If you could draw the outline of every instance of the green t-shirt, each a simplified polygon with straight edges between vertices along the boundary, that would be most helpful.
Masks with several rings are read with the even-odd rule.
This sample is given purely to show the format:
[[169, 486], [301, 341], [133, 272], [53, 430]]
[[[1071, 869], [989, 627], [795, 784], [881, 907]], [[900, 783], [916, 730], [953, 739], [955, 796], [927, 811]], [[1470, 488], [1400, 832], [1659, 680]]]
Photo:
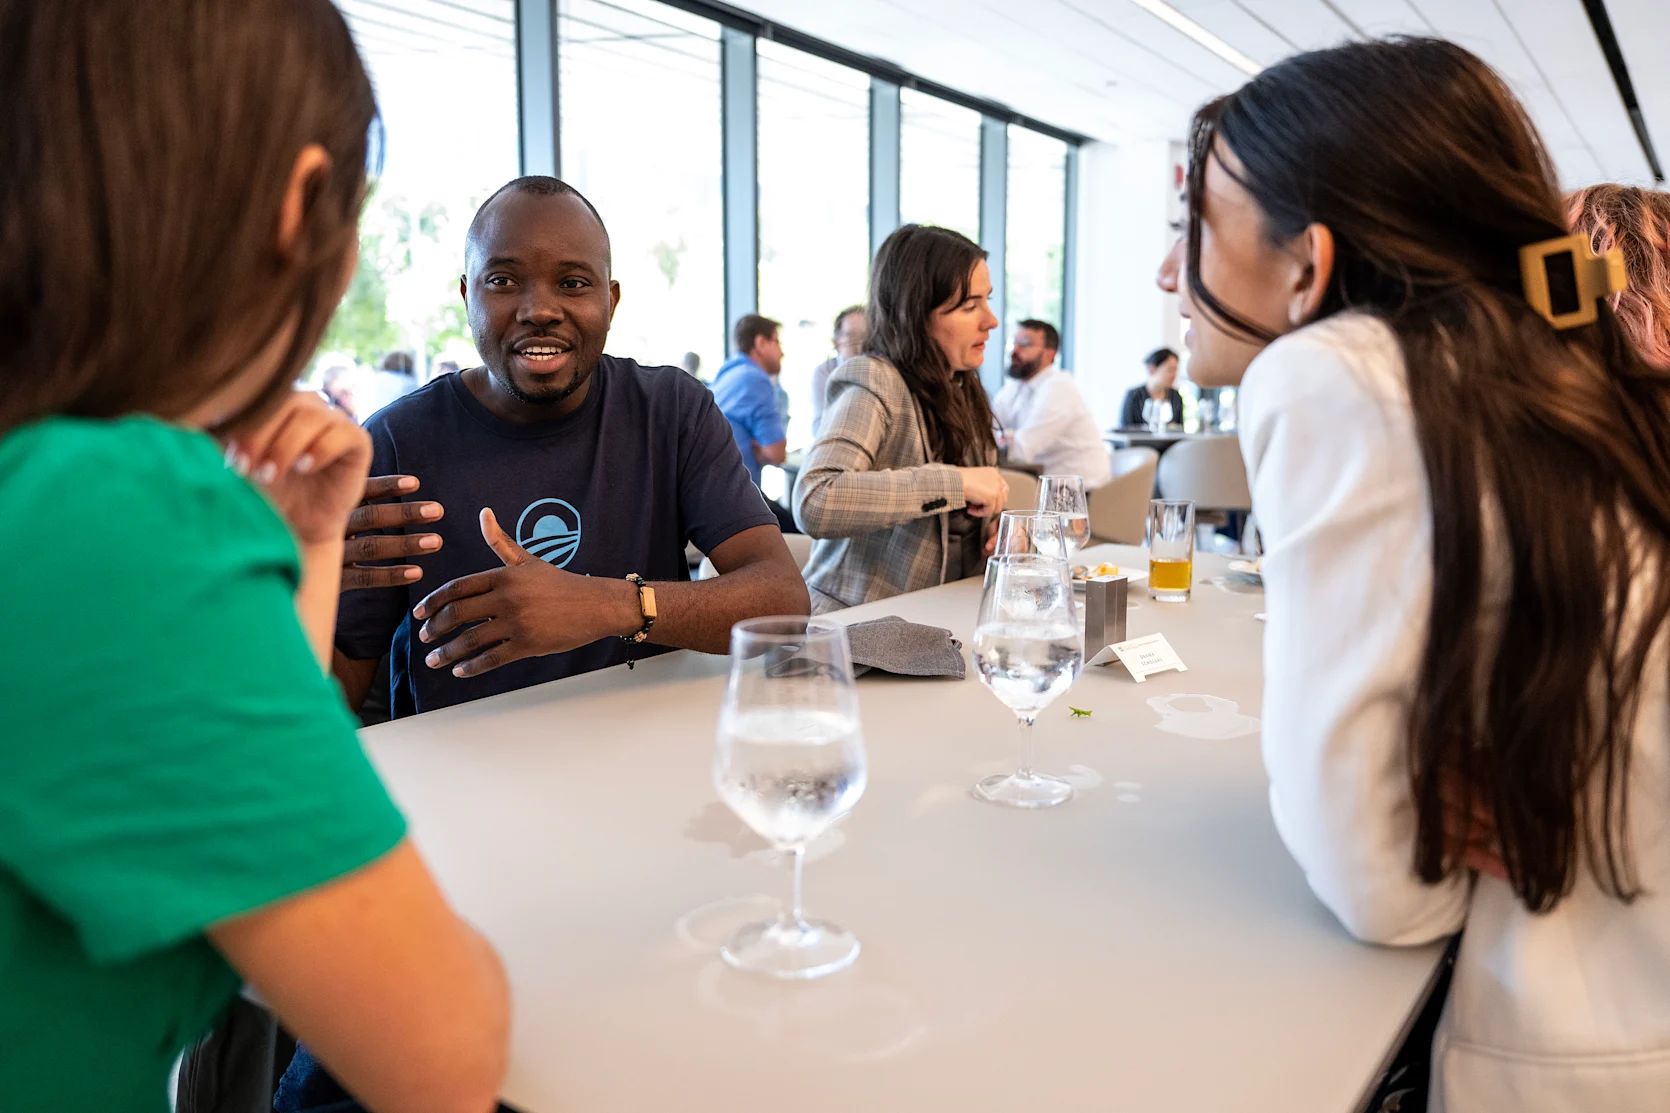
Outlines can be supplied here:
[[168, 1071], [180, 1050], [201, 1035], [238, 989], [239, 979], [204, 939], [204, 927], [323, 883], [376, 859], [401, 841], [405, 826], [358, 744], [352, 721], [310, 650], [292, 605], [300, 571], [293, 539], [263, 496], [226, 468], [212, 439], [143, 417], [111, 421], [50, 419], [0, 437], [0, 569], [4, 570], [7, 651], [0, 686], [0, 1109], [113, 1113], [166, 1111]]

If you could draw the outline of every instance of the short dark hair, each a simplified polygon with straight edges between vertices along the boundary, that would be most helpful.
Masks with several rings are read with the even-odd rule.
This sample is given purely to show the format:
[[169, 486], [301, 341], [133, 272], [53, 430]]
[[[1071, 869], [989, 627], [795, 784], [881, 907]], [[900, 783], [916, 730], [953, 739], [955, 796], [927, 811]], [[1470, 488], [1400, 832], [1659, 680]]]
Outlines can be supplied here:
[[497, 189], [478, 208], [469, 226], [466, 239], [466, 255], [479, 236], [486, 214], [500, 197], [511, 192], [527, 193], [539, 196], [571, 195], [579, 199], [591, 213], [604, 233], [606, 256], [606, 263], [612, 272], [612, 246], [606, 225], [594, 205], [578, 190], [558, 178], [544, 175], [526, 175], [514, 179]]
[[1149, 353], [1144, 359], [1144, 363], [1150, 371], [1156, 370], [1168, 360], [1179, 359], [1178, 354], [1174, 351], [1167, 347], [1160, 347]]
[[781, 322], [755, 314], [746, 314], [737, 321], [733, 329], [733, 339], [737, 353], [744, 354], [751, 352], [760, 338], [770, 339], [775, 338], [781, 326]]
[[1045, 321], [1037, 319], [1024, 319], [1019, 322], [1017, 327], [1034, 330], [1043, 334], [1044, 346], [1050, 350], [1058, 351], [1060, 347], [1060, 338], [1059, 333], [1055, 326]]
[[861, 303], [849, 306], [839, 312], [834, 320], [832, 331], [832, 335], [839, 333], [843, 321], [848, 317], [854, 314], [864, 315], [866, 311], [865, 305]]

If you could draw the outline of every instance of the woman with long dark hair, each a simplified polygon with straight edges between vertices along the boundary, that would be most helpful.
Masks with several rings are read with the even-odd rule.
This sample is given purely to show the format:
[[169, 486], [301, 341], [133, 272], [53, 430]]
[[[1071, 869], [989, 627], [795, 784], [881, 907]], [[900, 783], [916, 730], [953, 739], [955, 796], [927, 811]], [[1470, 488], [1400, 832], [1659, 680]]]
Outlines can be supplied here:
[[904, 225], [886, 239], [873, 262], [864, 354], [843, 362], [831, 376], [822, 433], [808, 453], [794, 491], [795, 515], [804, 532], [818, 540], [805, 573], [815, 614], [977, 575], [983, 570], [989, 523], [1003, 507], [1008, 489], [996, 469], [997, 451], [989, 402], [978, 375], [990, 333], [999, 323], [987, 305], [992, 288], [984, 251], [959, 233], [933, 226]]
[[447, 908], [360, 746], [328, 667], [347, 517], [365, 489], [371, 447], [364, 431], [294, 387], [351, 275], [376, 113], [371, 87], [342, 17], [329, 0], [55, 0], [0, 3], [0, 498], [0, 568], [7, 570], [13, 649], [0, 692], [0, 1105], [12, 1110], [164, 1111], [171, 1064], [250, 985], [370, 1108], [432, 1111], [489, 1110], [505, 1066], [509, 1005], [492, 949]]
[[1266, 547], [1264, 747], [1275, 824], [1318, 896], [1358, 938], [1393, 945], [1425, 943], [1466, 928], [1433, 1058], [1433, 1101], [1447, 1110], [1659, 1109], [1670, 1087], [1670, 764], [1666, 640], [1670, 581], [1670, 376], [1637, 355], [1605, 300], [1587, 297], [1593, 323], [1576, 323], [1522, 276], [1521, 259], [1545, 256], [1569, 230], [1554, 170], [1524, 111], [1497, 75], [1462, 47], [1429, 39], [1355, 44], [1290, 58], [1200, 110], [1192, 126], [1187, 235], [1160, 273], [1190, 316], [1191, 377], [1206, 387], [1240, 384], [1241, 440]]

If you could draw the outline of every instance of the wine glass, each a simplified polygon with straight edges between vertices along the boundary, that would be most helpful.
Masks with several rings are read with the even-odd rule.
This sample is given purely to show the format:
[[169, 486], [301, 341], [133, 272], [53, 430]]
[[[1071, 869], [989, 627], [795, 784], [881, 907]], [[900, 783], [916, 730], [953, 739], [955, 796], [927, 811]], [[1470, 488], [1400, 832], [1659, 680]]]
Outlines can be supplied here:
[[790, 851], [793, 861], [792, 902], [776, 919], [746, 926], [721, 948], [721, 957], [735, 968], [785, 979], [813, 979], [844, 969], [856, 959], [861, 946], [853, 933], [833, 923], [806, 919], [802, 912], [802, 874], [806, 846], [852, 809], [866, 788], [867, 770], [849, 645], [844, 627], [799, 616], [747, 620], [733, 626], [729, 678], [720, 713], [713, 778], [720, 799], [748, 826], [778, 849]]
[[1142, 412], [1143, 425], [1151, 432], [1157, 432], [1156, 425], [1158, 414], [1158, 403], [1151, 397], [1144, 397]]
[[1089, 545], [1091, 534], [1088, 516], [1088, 505], [1082, 477], [1075, 475], [1044, 475], [1041, 481], [1039, 496], [1039, 511], [1059, 513], [1062, 520], [1069, 560]]
[[1069, 569], [1065, 559], [1029, 554], [991, 557], [972, 644], [972, 660], [984, 685], [1016, 714], [1022, 737], [1022, 761], [1016, 773], [987, 777], [976, 784], [972, 792], [982, 800], [1013, 807], [1038, 808], [1062, 804], [1074, 796], [1074, 788], [1062, 779], [1035, 772], [1032, 727], [1038, 713], [1073, 685], [1083, 660], [1082, 633], [1075, 621]]
[[995, 556], [1035, 554], [1066, 560], [1068, 556], [1068, 541], [1060, 513], [1040, 511], [1004, 511], [1000, 517], [994, 552]]

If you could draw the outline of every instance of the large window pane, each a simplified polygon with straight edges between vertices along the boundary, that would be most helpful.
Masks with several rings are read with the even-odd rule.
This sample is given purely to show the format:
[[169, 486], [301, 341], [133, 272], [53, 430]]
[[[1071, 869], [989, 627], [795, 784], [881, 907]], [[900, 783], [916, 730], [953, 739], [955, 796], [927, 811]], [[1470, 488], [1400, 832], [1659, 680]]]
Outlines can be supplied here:
[[910, 89], [901, 89], [901, 128], [900, 205], [902, 222], [943, 225], [979, 242], [979, 178], [981, 117], [977, 112]]
[[1017, 322], [1024, 319], [1042, 319], [1061, 329], [1063, 290], [1067, 145], [1062, 141], [1013, 125], [1008, 130], [1008, 192], [1007, 197], [1005, 343], [1012, 339]]
[[[518, 173], [518, 123], [513, 0], [338, 0], [367, 64], [386, 131], [382, 168], [362, 218], [359, 268], [314, 361], [316, 383], [329, 369], [334, 379], [346, 365], [357, 415], [363, 419], [398, 393], [400, 377], [371, 373], [391, 353], [411, 359], [415, 381], [423, 381], [448, 360], [463, 368], [478, 363], [457, 291], [466, 229], [480, 201]], [[460, 96], [461, 75], [468, 75], [469, 96]]]
[[721, 102], [718, 24], [648, 0], [561, 0], [559, 7], [560, 152], [563, 178], [595, 204], [612, 234], [614, 276], [622, 286], [622, 299], [609, 336], [608, 351], [647, 364], [675, 364], [690, 350], [699, 356], [704, 377], [715, 373], [724, 355], [724, 307]]
[[865, 298], [869, 257], [868, 206], [868, 77], [862, 73], [765, 40], [758, 41], [758, 160], [760, 236], [760, 312], [783, 323], [784, 366], [780, 381], [790, 397], [789, 448], [802, 447], [812, 440], [812, 369], [833, 353], [830, 342], [835, 313]]

